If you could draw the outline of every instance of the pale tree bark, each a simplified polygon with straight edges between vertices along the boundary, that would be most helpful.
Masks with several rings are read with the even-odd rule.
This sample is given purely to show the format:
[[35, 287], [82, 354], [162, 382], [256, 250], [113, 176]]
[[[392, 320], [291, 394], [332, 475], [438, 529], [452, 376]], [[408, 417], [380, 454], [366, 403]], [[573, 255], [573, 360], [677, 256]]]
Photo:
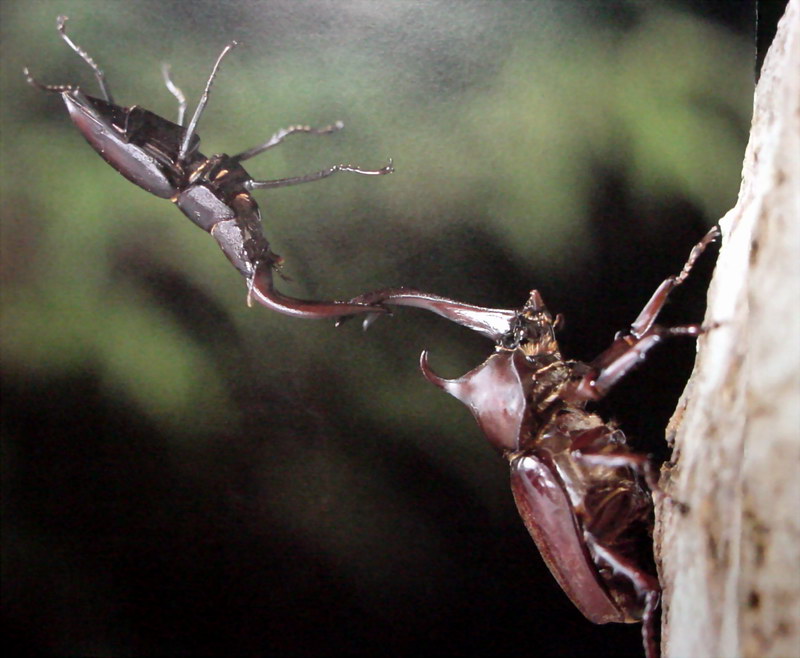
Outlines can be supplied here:
[[762, 69], [755, 95], [753, 120], [737, 205], [720, 222], [723, 234], [722, 247], [709, 293], [706, 325], [715, 327], [699, 340], [698, 361], [668, 431], [675, 442], [673, 465], [662, 476], [667, 492], [690, 506], [687, 514], [668, 502], [661, 506], [656, 538], [664, 588], [664, 656], [675, 658], [702, 657], [800, 657], [800, 0], [790, 0]]

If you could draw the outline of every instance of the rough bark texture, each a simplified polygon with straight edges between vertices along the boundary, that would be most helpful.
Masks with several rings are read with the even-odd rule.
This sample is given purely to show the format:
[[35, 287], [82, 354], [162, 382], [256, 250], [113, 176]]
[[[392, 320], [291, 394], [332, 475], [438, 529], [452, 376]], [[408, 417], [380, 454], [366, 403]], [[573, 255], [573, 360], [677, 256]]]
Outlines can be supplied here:
[[790, 0], [757, 84], [751, 133], [743, 167], [743, 179], [737, 204], [721, 221], [723, 243], [708, 299], [707, 326], [719, 325], [700, 340], [696, 367], [669, 428], [676, 445], [673, 464], [662, 477], [667, 491], [691, 507], [686, 515], [668, 503], [662, 507], [656, 536], [664, 587], [664, 655], [668, 657], [795, 657], [800, 655], [800, 0]]

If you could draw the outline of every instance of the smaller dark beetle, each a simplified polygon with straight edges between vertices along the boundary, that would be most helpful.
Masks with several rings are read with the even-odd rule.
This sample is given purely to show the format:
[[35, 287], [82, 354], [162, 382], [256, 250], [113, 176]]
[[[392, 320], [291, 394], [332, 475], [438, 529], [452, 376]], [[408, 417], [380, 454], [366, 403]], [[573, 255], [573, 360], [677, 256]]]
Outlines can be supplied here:
[[240, 163], [282, 143], [287, 136], [297, 133], [328, 134], [343, 128], [340, 122], [321, 130], [297, 125], [279, 131], [264, 143], [233, 156], [222, 154], [207, 157], [198, 151], [200, 140], [195, 130], [208, 99], [210, 89], [223, 57], [238, 44], [231, 42], [220, 53], [209, 77], [200, 101], [188, 125], [182, 126], [187, 102], [183, 94], [173, 83], [165, 66], [164, 76], [167, 87], [179, 102], [178, 124], [174, 123], [138, 106], [124, 107], [115, 105], [102, 71], [90, 56], [69, 38], [65, 30], [66, 16], [58, 16], [57, 29], [64, 40], [93, 70], [103, 95], [102, 99], [86, 95], [75, 85], [45, 85], [34, 79], [25, 68], [24, 73], [29, 83], [42, 90], [61, 94], [73, 122], [89, 143], [107, 162], [130, 181], [159, 197], [172, 200], [187, 217], [214, 237], [230, 261], [248, 282], [248, 303], [252, 298], [267, 307], [287, 315], [315, 319], [366, 313], [372, 314], [386, 312], [381, 307], [350, 302], [302, 300], [286, 297], [274, 289], [272, 271], [280, 265], [281, 259], [273, 253], [263, 233], [259, 208], [251, 193], [255, 189], [276, 188], [318, 180], [342, 171], [366, 175], [383, 175], [394, 171], [391, 163], [377, 171], [341, 164], [308, 175], [267, 181], [254, 181]]
[[658, 656], [655, 628], [660, 591], [652, 550], [653, 504], [650, 491], [660, 496], [656, 474], [647, 456], [632, 452], [621, 429], [585, 409], [587, 403], [599, 400], [659, 342], [670, 335], [698, 336], [704, 329], [696, 324], [665, 328], [654, 323], [671, 291], [685, 280], [698, 257], [719, 233], [715, 226], [693, 249], [681, 273], [662, 282], [626, 334], [618, 334], [608, 349], [588, 364], [562, 358], [555, 335], [562, 316], [552, 316], [535, 289], [521, 310], [485, 309], [411, 289], [388, 289], [359, 297], [358, 302], [421, 307], [483, 334], [495, 342], [495, 351], [484, 363], [457, 380], [446, 380], [433, 373], [426, 352], [421, 353], [421, 368], [426, 378], [467, 405], [491, 444], [510, 462], [511, 484], [518, 511], [554, 577], [578, 609], [593, 623], [642, 621], [646, 657]]

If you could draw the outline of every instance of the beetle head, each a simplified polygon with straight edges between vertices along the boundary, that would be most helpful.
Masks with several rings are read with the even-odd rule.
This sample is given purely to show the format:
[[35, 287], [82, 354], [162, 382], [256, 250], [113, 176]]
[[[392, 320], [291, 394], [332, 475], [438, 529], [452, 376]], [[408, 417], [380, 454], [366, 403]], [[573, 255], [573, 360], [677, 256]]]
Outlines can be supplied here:
[[509, 331], [499, 339], [497, 348], [507, 350], [521, 350], [527, 357], [534, 358], [544, 356], [553, 356], [560, 358], [558, 344], [555, 337], [555, 332], [559, 327], [562, 321], [562, 316], [558, 316], [554, 319], [545, 305], [540, 294], [537, 290], [532, 290], [527, 302], [511, 321]]
[[527, 401], [535, 379], [534, 374], [543, 366], [562, 359], [554, 333], [560, 323], [560, 315], [554, 319], [546, 307], [539, 292], [533, 290], [524, 306], [509, 319], [509, 330], [497, 338], [496, 352], [482, 364], [458, 379], [450, 380], [439, 377], [429, 366], [427, 352], [423, 352], [420, 363], [423, 374], [430, 382], [454, 396], [468, 406], [490, 442], [500, 451], [513, 451], [519, 449], [519, 440], [526, 417]]

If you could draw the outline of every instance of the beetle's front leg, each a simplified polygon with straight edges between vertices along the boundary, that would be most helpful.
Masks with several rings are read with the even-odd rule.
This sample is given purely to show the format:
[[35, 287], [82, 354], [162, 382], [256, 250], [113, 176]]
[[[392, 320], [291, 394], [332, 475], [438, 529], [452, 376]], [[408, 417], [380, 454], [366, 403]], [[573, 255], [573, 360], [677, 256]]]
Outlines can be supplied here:
[[630, 336], [640, 337], [652, 327], [672, 290], [683, 283], [688, 277], [695, 263], [710, 243], [714, 241], [720, 234], [719, 228], [715, 225], [707, 233], [692, 249], [689, 256], [680, 273], [675, 276], [671, 276], [664, 280], [652, 296], [630, 328]]
[[693, 324], [670, 327], [663, 327], [655, 323], [671, 292], [685, 281], [697, 260], [709, 244], [719, 236], [719, 229], [715, 226], [693, 247], [687, 260], [679, 274], [665, 279], [656, 290], [631, 326], [627, 334], [619, 333], [609, 347], [589, 364], [590, 370], [572, 384], [569, 396], [576, 401], [597, 400], [605, 396], [614, 384], [638, 363], [645, 358], [647, 352], [664, 338], [672, 336], [699, 336], [705, 330], [700, 324]]
[[706, 330], [699, 324], [691, 324], [672, 327], [662, 327], [654, 324], [644, 335], [637, 337], [630, 334], [617, 337], [609, 348], [589, 364], [589, 371], [579, 379], [571, 383], [569, 388], [565, 393], [565, 397], [575, 402], [596, 401], [605, 396], [614, 384], [644, 359], [648, 351], [660, 342], [663, 338], [673, 336], [688, 336], [697, 337]]

